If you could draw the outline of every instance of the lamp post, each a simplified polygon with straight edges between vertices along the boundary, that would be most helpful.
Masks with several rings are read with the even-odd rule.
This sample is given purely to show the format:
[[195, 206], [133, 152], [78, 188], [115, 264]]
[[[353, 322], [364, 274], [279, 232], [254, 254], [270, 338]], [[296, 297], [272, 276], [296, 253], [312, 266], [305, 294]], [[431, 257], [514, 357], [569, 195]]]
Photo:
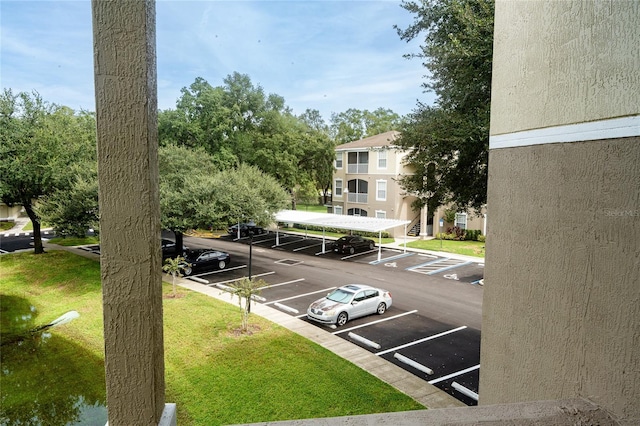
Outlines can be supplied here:
[[254, 233], [253, 230], [249, 230], [249, 234], [250, 238], [249, 245], [250, 248], [249, 253], [248, 274], [249, 281], [250, 280], [252, 279], [252, 249], [253, 237]]

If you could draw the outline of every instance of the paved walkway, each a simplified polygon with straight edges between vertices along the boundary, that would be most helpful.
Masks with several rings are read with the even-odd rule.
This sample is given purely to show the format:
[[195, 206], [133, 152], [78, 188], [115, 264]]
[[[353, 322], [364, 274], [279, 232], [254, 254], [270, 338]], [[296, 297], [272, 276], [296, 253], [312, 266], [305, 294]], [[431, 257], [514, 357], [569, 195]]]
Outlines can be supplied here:
[[23, 229], [26, 225], [30, 223], [30, 219], [27, 217], [19, 217], [14, 220], [14, 224], [13, 228], [10, 229], [5, 231], [0, 231], [0, 235], [3, 234], [12, 234], [21, 233]]

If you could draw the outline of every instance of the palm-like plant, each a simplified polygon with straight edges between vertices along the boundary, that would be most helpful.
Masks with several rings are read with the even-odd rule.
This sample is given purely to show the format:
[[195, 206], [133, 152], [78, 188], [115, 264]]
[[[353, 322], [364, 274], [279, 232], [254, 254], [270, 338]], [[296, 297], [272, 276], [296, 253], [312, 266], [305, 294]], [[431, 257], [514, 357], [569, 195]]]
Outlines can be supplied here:
[[172, 277], [173, 293], [173, 297], [176, 297], [176, 277], [183, 277], [182, 270], [190, 265], [185, 262], [185, 258], [181, 256], [177, 256], [176, 258], [169, 258], [165, 260], [165, 264], [163, 266], [163, 271], [170, 274]]

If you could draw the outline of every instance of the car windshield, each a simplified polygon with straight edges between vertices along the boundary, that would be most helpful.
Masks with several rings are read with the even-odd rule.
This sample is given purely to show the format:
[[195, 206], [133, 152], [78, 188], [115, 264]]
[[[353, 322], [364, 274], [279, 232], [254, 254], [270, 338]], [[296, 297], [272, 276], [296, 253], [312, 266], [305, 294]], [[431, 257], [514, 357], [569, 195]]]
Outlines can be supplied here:
[[327, 299], [333, 301], [341, 303], [349, 303], [349, 302], [353, 296], [354, 293], [340, 289], [336, 289], [327, 296]]

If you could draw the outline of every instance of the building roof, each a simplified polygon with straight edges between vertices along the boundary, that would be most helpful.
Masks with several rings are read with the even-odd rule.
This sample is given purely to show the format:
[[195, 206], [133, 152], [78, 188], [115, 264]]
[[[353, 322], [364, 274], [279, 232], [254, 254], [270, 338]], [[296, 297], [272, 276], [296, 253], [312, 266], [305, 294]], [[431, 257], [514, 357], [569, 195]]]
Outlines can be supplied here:
[[400, 132], [396, 131], [387, 132], [372, 136], [359, 140], [340, 145], [338, 145], [335, 149], [339, 151], [343, 150], [347, 150], [369, 148], [378, 148], [386, 146], [394, 146], [396, 140], [400, 137]]
[[328, 228], [335, 228], [368, 232], [379, 232], [399, 226], [406, 225], [411, 222], [407, 220], [385, 219], [347, 215], [343, 215], [292, 210], [283, 210], [275, 214], [276, 221], [281, 222], [294, 223], [318, 226]]

